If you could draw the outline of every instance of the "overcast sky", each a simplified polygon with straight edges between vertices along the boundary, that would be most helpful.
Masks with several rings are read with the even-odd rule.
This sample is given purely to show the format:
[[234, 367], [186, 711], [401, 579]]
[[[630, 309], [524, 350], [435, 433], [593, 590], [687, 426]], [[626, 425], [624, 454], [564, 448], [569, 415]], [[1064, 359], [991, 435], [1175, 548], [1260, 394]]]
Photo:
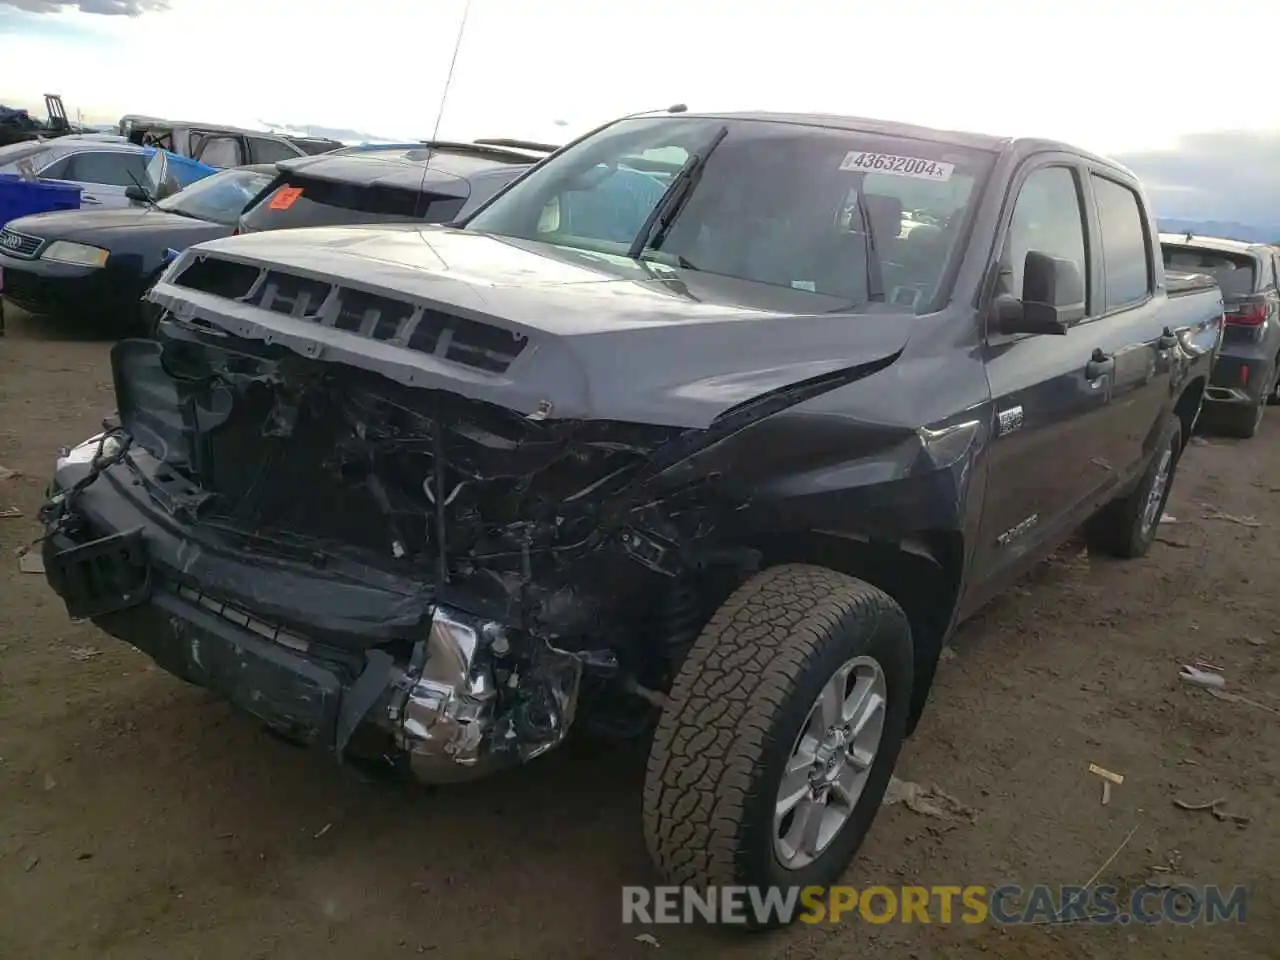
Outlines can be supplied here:
[[[1166, 215], [1234, 217], [1236, 209], [1258, 215], [1254, 182], [1280, 214], [1280, 196], [1267, 178], [1277, 155], [1280, 118], [1194, 69], [1222, 50], [1240, 52], [1248, 36], [1280, 37], [1280, 4], [1266, 0], [1222, 0], [1211, 8], [1178, 0], [1078, 0], [1060, 5], [1012, 0], [873, 2], [866, 0], [649, 0], [633, 5], [597, 0], [472, 0], [440, 133], [448, 137], [515, 136], [562, 140], [620, 113], [686, 102], [693, 108], [757, 108], [846, 113], [1002, 134], [1043, 134], [1123, 156], [1182, 148], [1177, 157], [1146, 157], [1142, 171], [1160, 170], [1156, 206]], [[0, 101], [35, 107], [46, 90], [61, 92], [71, 112], [111, 122], [129, 111], [244, 124], [266, 121], [348, 127], [388, 137], [423, 138], [432, 133], [465, 0], [0, 0]]]

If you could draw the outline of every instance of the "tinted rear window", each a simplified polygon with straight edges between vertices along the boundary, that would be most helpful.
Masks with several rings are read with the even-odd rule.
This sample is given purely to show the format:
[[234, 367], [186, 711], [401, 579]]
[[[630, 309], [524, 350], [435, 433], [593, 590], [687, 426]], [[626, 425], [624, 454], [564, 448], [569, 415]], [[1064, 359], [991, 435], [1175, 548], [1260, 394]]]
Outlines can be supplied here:
[[296, 177], [280, 178], [242, 218], [241, 223], [245, 232], [286, 228], [414, 221], [443, 222], [455, 217], [465, 202], [463, 198], [423, 195], [415, 191], [385, 186], [363, 186]]
[[1256, 264], [1254, 258], [1246, 254], [1235, 254], [1195, 247], [1164, 244], [1163, 249], [1164, 268], [1184, 272], [1205, 273], [1214, 277], [1227, 298], [1248, 296], [1254, 289]]

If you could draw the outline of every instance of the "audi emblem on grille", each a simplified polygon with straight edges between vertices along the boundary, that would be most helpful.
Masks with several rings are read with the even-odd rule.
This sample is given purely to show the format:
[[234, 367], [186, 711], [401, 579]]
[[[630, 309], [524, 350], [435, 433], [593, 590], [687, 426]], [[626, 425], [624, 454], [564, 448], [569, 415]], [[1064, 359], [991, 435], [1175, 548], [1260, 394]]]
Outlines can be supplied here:
[[15, 249], [22, 246], [22, 240], [18, 235], [9, 233], [0, 237], [0, 242], [7, 248], [11, 248]]

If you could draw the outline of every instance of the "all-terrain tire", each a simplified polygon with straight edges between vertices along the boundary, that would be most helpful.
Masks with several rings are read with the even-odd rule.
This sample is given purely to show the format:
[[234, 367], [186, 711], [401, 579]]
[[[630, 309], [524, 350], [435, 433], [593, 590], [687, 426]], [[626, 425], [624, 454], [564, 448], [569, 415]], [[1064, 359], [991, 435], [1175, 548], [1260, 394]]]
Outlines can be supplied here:
[[[1184, 442], [1181, 419], [1171, 414], [1163, 427], [1152, 460], [1140, 481], [1129, 494], [1108, 504], [1087, 523], [1085, 530], [1087, 543], [1091, 551], [1123, 558], [1135, 558], [1145, 555], [1154, 541], [1174, 481]], [[1148, 507], [1152, 493], [1168, 455], [1167, 472], [1154, 512], [1154, 522], [1148, 522]]]
[[[879, 809], [904, 738], [912, 685], [912, 639], [906, 615], [894, 600], [873, 585], [822, 567], [786, 564], [760, 572], [731, 595], [702, 632], [679, 671], [656, 730], [647, 767], [643, 806], [645, 838], [652, 860], [669, 882], [705, 889], [710, 886], [739, 885], [750, 887], [827, 885], [837, 880], [851, 861]], [[774, 851], [774, 810], [783, 770], [819, 694], [841, 666], [856, 656], [874, 657], [885, 677], [885, 714], [881, 740], [862, 792], [844, 826], [816, 858], [798, 870], [785, 869]], [[750, 927], [775, 925], [747, 920]]]

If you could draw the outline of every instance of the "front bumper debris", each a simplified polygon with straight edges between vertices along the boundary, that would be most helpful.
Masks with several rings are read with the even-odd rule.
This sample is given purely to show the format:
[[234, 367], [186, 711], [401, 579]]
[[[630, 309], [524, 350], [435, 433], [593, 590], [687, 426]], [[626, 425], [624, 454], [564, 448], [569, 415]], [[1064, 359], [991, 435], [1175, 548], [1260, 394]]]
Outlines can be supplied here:
[[437, 607], [432, 621], [422, 673], [415, 679], [406, 677], [408, 689], [390, 711], [391, 720], [398, 721], [399, 742], [409, 755], [411, 769], [421, 781], [434, 783], [482, 776], [497, 768], [532, 759], [560, 743], [572, 723], [582, 675], [582, 662], [574, 656], [541, 644], [527, 661], [530, 683], [525, 697], [505, 714], [499, 710], [494, 674], [486, 662], [511, 652], [505, 631], [495, 623], [482, 623], [446, 608]]
[[[88, 620], [144, 653], [171, 674], [216, 693], [289, 738], [343, 757], [358, 728], [380, 731], [393, 747], [388, 756], [425, 783], [465, 780], [532, 759], [561, 743], [573, 722], [583, 665], [579, 658], [477, 616], [429, 602], [415, 639], [374, 637], [360, 649], [335, 647], [333, 637], [297, 628], [297, 617], [286, 625], [256, 604], [213, 595], [203, 579], [199, 588], [184, 580], [183, 565], [209, 573], [213, 581], [227, 582], [233, 559], [204, 552], [170, 523], [150, 523], [140, 495], [126, 495], [130, 464], [117, 460], [89, 484], [80, 484], [103, 441], [99, 437], [61, 457], [52, 500], [61, 508], [49, 514], [42, 552], [47, 578], [74, 618]], [[239, 583], [258, 582], [258, 595], [275, 597], [294, 574], [250, 567], [240, 572]], [[351, 584], [313, 584], [310, 592], [354, 589]]]

